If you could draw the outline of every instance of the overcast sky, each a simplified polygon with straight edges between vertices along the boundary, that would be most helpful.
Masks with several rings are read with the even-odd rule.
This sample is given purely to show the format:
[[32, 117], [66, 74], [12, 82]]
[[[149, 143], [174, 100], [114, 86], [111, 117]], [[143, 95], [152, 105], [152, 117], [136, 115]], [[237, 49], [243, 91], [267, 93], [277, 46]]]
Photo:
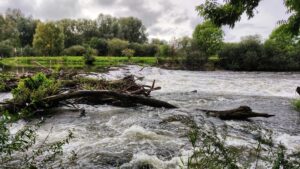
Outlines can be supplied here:
[[[197, 14], [194, 8], [205, 0], [0, 0], [0, 12], [4, 12], [8, 8], [17, 8], [22, 10], [27, 15], [31, 15], [35, 18], [38, 18], [44, 20], [54, 20], [64, 18], [96, 18], [99, 13], [108, 14], [115, 16], [134, 16], [140, 18], [146, 26], [150, 38], [155, 37], [168, 40], [174, 37], [179, 37], [187, 35], [190, 36], [195, 26], [196, 25], [202, 22], [202, 20]], [[263, 0], [259, 7], [256, 16], [250, 20], [245, 17], [238, 23], [234, 29], [230, 29], [225, 27], [223, 29], [225, 32], [225, 41], [239, 41], [242, 36], [257, 34], [262, 35], [262, 38], [267, 38], [273, 28], [277, 25], [277, 21], [287, 18], [286, 10], [283, 4], [283, 0]]]

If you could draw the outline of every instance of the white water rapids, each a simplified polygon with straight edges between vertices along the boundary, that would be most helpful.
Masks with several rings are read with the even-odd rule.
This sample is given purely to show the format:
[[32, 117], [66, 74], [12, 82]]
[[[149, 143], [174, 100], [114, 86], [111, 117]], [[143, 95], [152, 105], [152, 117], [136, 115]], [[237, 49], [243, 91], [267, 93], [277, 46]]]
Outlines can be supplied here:
[[[58, 113], [46, 118], [45, 122], [38, 131], [40, 138], [46, 137], [53, 126], [49, 142], [59, 140], [67, 135], [67, 131], [71, 130], [75, 136], [70, 143], [64, 146], [64, 158], [67, 162], [73, 150], [77, 155], [76, 164], [64, 164], [72, 168], [102, 168], [106, 169], [115, 168], [127, 169], [134, 168], [138, 169], [146, 163], [151, 164], [152, 168], [163, 169], [179, 168], [180, 161], [191, 155], [191, 146], [186, 137], [187, 128], [183, 124], [175, 122], [166, 124], [161, 124], [162, 119], [175, 115], [188, 115], [196, 119], [203, 118], [217, 125], [228, 125], [230, 130], [227, 144], [241, 146], [245, 145], [252, 146], [257, 142], [252, 139], [251, 131], [247, 132], [251, 126], [259, 125], [273, 130], [273, 138], [275, 142], [284, 144], [291, 150], [300, 150], [300, 113], [295, 111], [291, 105], [291, 101], [298, 97], [295, 91], [296, 87], [300, 85], [300, 73], [239, 72], [208, 72], [167, 70], [150, 67], [130, 66], [118, 69], [103, 74], [93, 75], [94, 78], [119, 79], [131, 73], [137, 77], [145, 77], [139, 83], [152, 85], [152, 80], [156, 80], [156, 86], [161, 86], [162, 90], [151, 93], [153, 97], [177, 105], [179, 109], [171, 110], [152, 108], [142, 106], [135, 108], [118, 108], [110, 106], [99, 106], [95, 107], [79, 105], [86, 109], [86, 117], [79, 117], [79, 112], [66, 111]], [[206, 117], [199, 109], [211, 109], [221, 110], [235, 108], [241, 105], [248, 105], [256, 112], [273, 114], [276, 116], [268, 119], [254, 118], [249, 122], [233, 121], [222, 121], [218, 119]], [[13, 128], [19, 128], [24, 122], [20, 120]]]

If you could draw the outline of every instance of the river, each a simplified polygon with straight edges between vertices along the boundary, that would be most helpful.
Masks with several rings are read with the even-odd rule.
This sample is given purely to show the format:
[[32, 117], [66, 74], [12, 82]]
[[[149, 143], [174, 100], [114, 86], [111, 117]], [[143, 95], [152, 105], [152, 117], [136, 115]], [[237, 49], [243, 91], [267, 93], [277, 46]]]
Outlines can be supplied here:
[[[187, 127], [178, 122], [162, 124], [162, 120], [171, 116], [178, 115], [192, 116], [196, 122], [207, 121], [214, 123], [217, 127], [225, 125], [230, 129], [226, 143], [231, 145], [256, 147], [257, 142], [253, 137], [252, 127], [259, 126], [272, 130], [273, 139], [275, 143], [282, 143], [291, 151], [300, 150], [300, 113], [294, 110], [291, 104], [292, 100], [298, 97], [295, 91], [296, 87], [300, 85], [300, 73], [246, 72], [235, 72], [219, 71], [209, 72], [168, 70], [151, 67], [128, 66], [104, 73], [90, 76], [95, 78], [118, 79], [130, 74], [140, 77], [139, 83], [150, 84], [156, 79], [156, 85], [163, 89], [152, 93], [152, 97], [166, 101], [178, 106], [178, 109], [170, 110], [140, 106], [135, 108], [120, 108], [109, 106], [94, 106], [78, 105], [86, 110], [86, 117], [80, 117], [80, 112], [68, 111], [59, 112], [46, 118], [45, 122], [38, 131], [39, 136], [41, 140], [47, 136], [53, 127], [49, 142], [59, 140], [67, 135], [68, 130], [72, 131], [75, 137], [70, 143], [64, 146], [64, 162], [70, 157], [73, 151], [77, 154], [76, 164], [63, 164], [72, 168], [102, 168], [106, 169], [115, 168], [140, 168], [148, 163], [148, 168], [166, 169], [173, 168], [179, 168], [178, 163], [191, 155], [191, 145], [186, 137]], [[260, 118], [254, 118], [249, 121], [224, 121], [207, 116], [200, 109], [222, 110], [236, 108], [242, 105], [250, 106], [256, 112], [274, 114], [275, 116], [268, 119]], [[16, 129], [23, 125], [25, 121], [20, 121], [11, 128]], [[52, 166], [58, 166], [59, 161]]]

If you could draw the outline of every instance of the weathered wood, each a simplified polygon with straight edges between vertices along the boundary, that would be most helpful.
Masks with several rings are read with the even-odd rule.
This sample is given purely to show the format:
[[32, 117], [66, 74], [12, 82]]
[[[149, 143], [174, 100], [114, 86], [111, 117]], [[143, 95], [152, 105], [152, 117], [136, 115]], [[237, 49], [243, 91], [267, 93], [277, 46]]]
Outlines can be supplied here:
[[247, 106], [240, 106], [240, 107], [235, 109], [222, 111], [210, 110], [200, 110], [206, 112], [207, 116], [217, 117], [223, 120], [247, 120], [248, 118], [257, 117], [262, 117], [267, 118], [275, 116], [276, 115], [272, 115], [263, 113], [259, 113], [253, 112], [251, 108]]
[[61, 101], [72, 99], [81, 98], [91, 98], [89, 97], [102, 99], [105, 98], [114, 98], [114, 99], [122, 101], [126, 103], [130, 102], [133, 103], [145, 105], [153, 107], [163, 108], [161, 107], [168, 108], [177, 108], [177, 107], [173, 105], [166, 102], [146, 97], [134, 95], [125, 94], [112, 91], [104, 90], [93, 91], [85, 90], [80, 90], [82, 91], [77, 91], [69, 93], [61, 94], [48, 97], [44, 99], [42, 99], [42, 102], [44, 102], [51, 105], [51, 104], [55, 104]]
[[300, 96], [300, 87], [297, 87], [296, 91]]

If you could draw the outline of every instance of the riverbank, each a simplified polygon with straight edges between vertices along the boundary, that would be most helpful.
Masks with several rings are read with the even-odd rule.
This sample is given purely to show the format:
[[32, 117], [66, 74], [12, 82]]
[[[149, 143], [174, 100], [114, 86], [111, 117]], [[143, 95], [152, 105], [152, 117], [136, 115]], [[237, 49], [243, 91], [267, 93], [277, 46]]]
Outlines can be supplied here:
[[[46, 67], [57, 68], [61, 67], [78, 68], [82, 68], [85, 66], [83, 57], [77, 56], [65, 56], [49, 57], [41, 56], [39, 57], [18, 57], [6, 58], [0, 59], [0, 64], [1, 64], [8, 67], [22, 67], [29, 68]], [[128, 64], [147, 65], [152, 66], [157, 64], [157, 58], [155, 57], [133, 57], [129, 60], [128, 57], [117, 57], [97, 56], [94, 65], [96, 67], [101, 68], [117, 66]]]

